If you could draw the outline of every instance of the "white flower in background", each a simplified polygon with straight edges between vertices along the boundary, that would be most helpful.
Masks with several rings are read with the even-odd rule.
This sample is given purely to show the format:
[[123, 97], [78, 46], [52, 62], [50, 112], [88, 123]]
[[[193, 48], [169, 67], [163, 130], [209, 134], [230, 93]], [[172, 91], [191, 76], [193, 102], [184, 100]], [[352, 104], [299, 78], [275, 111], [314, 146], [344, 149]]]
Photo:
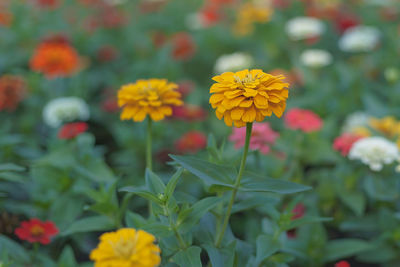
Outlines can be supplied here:
[[357, 141], [352, 146], [348, 156], [352, 160], [361, 160], [363, 164], [369, 165], [370, 169], [374, 171], [380, 171], [383, 167], [383, 165], [390, 164], [398, 160], [400, 156], [398, 148], [396, 144], [382, 137], [367, 137], [369, 138], [364, 138]]
[[347, 117], [342, 128], [342, 132], [345, 133], [354, 133], [359, 129], [361, 128], [368, 127], [371, 116], [367, 114], [364, 112], [359, 111], [354, 113], [353, 113], [348, 116]]
[[326, 66], [332, 63], [332, 55], [328, 52], [324, 50], [316, 49], [308, 49], [310, 50], [306, 50], [300, 55], [300, 59], [302, 63], [306, 66], [314, 68], [318, 68]]
[[290, 39], [297, 41], [297, 40], [301, 40], [310, 38], [317, 37], [323, 33], [325, 28], [323, 22], [315, 18], [309, 17], [297, 17], [288, 21], [286, 25], [286, 31]]
[[236, 53], [224, 55], [220, 56], [217, 60], [215, 66], [215, 70], [218, 74], [226, 72], [232, 72], [250, 68], [253, 64], [253, 58], [249, 55], [245, 53], [237, 52]]
[[367, 52], [373, 50], [377, 45], [379, 41], [380, 35], [379, 30], [373, 27], [367, 26], [357, 26], [349, 29], [345, 31], [343, 35], [339, 41], [339, 47], [342, 51], [349, 52]]
[[89, 112], [89, 108], [85, 101], [80, 98], [76, 97], [63, 97], [52, 100], [44, 106], [43, 114], [43, 118], [46, 124], [51, 127], [58, 127], [65, 122], [69, 122], [77, 120], [85, 121], [89, 119], [90, 114]]

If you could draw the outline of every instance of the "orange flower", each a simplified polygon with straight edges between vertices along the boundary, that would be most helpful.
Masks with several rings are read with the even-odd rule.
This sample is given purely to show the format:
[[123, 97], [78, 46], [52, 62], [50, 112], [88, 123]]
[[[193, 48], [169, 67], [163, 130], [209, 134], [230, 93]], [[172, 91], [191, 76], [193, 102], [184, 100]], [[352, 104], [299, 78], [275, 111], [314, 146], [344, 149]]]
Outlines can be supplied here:
[[23, 98], [26, 90], [26, 86], [25, 82], [22, 78], [18, 76], [9, 75], [5, 75], [0, 78], [0, 111], [5, 110], [12, 111], [16, 108], [18, 104]]
[[[8, 27], [12, 24], [13, 18], [13, 14], [9, 12], [6, 10], [0, 10], [0, 26], [3, 26]], [[0, 8], [4, 8], [2, 7], [0, 6]]]
[[67, 41], [59, 39], [55, 39], [53, 40], [45, 41], [38, 45], [33, 56], [30, 61], [30, 66], [32, 70], [44, 73], [47, 78], [64, 77], [69, 76], [77, 72], [81, 65], [80, 57], [77, 52]]

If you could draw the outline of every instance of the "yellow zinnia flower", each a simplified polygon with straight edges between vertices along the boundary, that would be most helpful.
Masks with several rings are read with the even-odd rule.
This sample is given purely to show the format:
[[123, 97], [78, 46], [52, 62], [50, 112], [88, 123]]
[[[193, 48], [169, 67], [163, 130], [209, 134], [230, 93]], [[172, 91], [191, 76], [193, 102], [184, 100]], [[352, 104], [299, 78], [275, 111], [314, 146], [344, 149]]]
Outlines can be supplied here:
[[159, 265], [161, 261], [159, 254], [160, 250], [158, 246], [154, 244], [155, 240], [154, 236], [144, 231], [131, 228], [124, 228], [113, 232], [104, 233], [100, 237], [100, 242], [97, 248], [92, 251], [90, 255], [91, 260], [95, 261], [95, 267], [154, 267]]
[[289, 84], [284, 82], [285, 77], [283, 75], [275, 76], [265, 73], [261, 70], [256, 69], [248, 71], [247, 69], [239, 72], [227, 72], [213, 78], [217, 83], [213, 84], [210, 89], [211, 96], [209, 102], [216, 111], [216, 116], [220, 119], [224, 118], [225, 124], [229, 126], [242, 127], [249, 123], [256, 121], [259, 122], [263, 121], [266, 116], [271, 116], [273, 112], [277, 117], [281, 117], [286, 107], [286, 100], [288, 97], [288, 88]]
[[148, 80], [139, 80], [134, 83], [122, 86], [118, 93], [118, 105], [123, 108], [120, 118], [123, 120], [133, 119], [135, 121], [143, 121], [148, 114], [152, 120], [157, 121], [161, 120], [168, 116], [172, 115], [172, 106], [178, 106], [183, 104], [180, 93], [175, 90], [179, 87], [174, 83], [169, 82], [165, 79], [150, 79]]
[[398, 136], [400, 133], [400, 122], [393, 117], [392, 116], [388, 116], [383, 118], [379, 119], [374, 118], [370, 119], [369, 124], [373, 129], [378, 131], [382, 133], [386, 136], [391, 137]]

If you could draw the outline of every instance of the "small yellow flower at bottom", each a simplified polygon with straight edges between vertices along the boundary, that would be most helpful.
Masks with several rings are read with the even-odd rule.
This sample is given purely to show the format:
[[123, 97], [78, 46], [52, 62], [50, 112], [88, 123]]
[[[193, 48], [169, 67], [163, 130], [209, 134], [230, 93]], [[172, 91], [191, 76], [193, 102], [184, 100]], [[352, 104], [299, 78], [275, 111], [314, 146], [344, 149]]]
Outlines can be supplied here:
[[175, 83], [169, 82], [165, 79], [149, 79], [147, 80], [139, 80], [134, 83], [123, 85], [118, 92], [118, 105], [123, 108], [120, 118], [123, 120], [143, 121], [148, 114], [153, 121], [158, 121], [163, 119], [167, 116], [172, 115], [172, 106], [179, 106], [183, 104], [180, 93], [175, 90], [179, 87]]
[[112, 232], [105, 233], [100, 236], [100, 242], [97, 248], [92, 251], [89, 258], [95, 262], [94, 267], [155, 267], [159, 265], [161, 261], [160, 254], [160, 248], [154, 244], [155, 240], [156, 240], [154, 236], [144, 231], [131, 228], [125, 228]]
[[286, 107], [286, 101], [288, 97], [288, 89], [289, 84], [283, 81], [286, 78], [282, 75], [276, 76], [269, 74], [257, 69], [251, 70], [246, 69], [238, 72], [227, 72], [212, 78], [217, 82], [213, 84], [210, 89], [211, 96], [209, 102], [216, 111], [216, 116], [220, 119], [224, 118], [225, 124], [229, 126], [242, 127], [247, 123], [251, 123], [255, 121], [259, 122], [263, 121], [266, 116], [271, 116], [273, 112], [277, 117], [281, 117]]

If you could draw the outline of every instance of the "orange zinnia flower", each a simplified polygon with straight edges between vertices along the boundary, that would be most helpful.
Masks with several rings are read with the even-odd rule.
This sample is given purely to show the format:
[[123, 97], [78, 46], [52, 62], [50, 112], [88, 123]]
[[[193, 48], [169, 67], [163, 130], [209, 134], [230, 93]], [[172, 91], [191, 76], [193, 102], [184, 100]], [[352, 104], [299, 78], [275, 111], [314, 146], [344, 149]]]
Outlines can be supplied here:
[[16, 108], [18, 104], [23, 98], [25, 94], [26, 90], [26, 86], [25, 82], [22, 78], [18, 76], [8, 75], [3, 75], [0, 79], [0, 111], [5, 110], [12, 111]]
[[76, 72], [80, 67], [80, 58], [77, 52], [66, 40], [62, 40], [56, 37], [54, 40], [45, 41], [38, 45], [35, 52], [30, 61], [30, 65], [31, 69], [35, 71], [42, 72], [47, 78], [64, 77], [69, 76]]

